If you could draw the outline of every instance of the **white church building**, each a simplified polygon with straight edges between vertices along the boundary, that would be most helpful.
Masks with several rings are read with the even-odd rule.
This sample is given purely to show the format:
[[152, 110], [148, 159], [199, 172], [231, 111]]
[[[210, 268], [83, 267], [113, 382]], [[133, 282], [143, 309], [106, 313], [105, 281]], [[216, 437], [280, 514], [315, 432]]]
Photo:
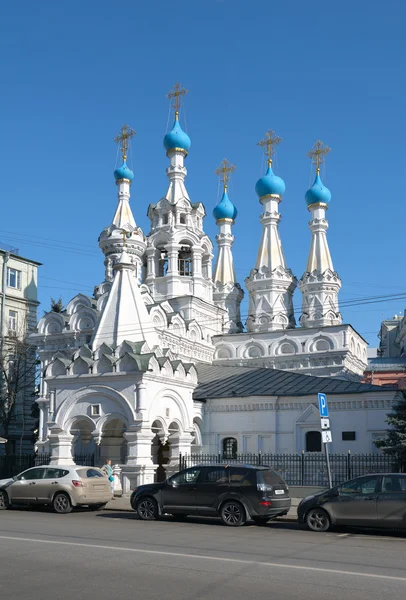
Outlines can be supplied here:
[[[49, 311], [39, 322], [37, 332], [32, 335], [41, 361], [39, 451], [50, 451], [52, 463], [73, 464], [75, 455], [92, 451], [100, 462], [108, 458], [122, 466], [124, 489], [154, 480], [162, 466], [166, 471], [177, 470], [180, 453], [203, 452], [219, 453], [244, 452], [292, 453], [321, 450], [320, 422], [316, 406], [318, 391], [329, 394], [333, 439], [331, 452], [373, 452], [373, 441], [385, 432], [385, 417], [399, 393], [394, 389], [359, 383], [367, 363], [365, 340], [349, 325], [342, 323], [337, 296], [342, 283], [333, 266], [326, 237], [327, 226], [326, 213], [331, 195], [320, 179], [320, 164], [327, 149], [318, 141], [310, 154], [316, 165], [316, 180], [305, 196], [310, 213], [311, 242], [306, 270], [298, 282], [286, 264], [278, 229], [280, 205], [285, 188], [283, 180], [272, 172], [272, 156], [279, 139], [270, 131], [262, 142], [268, 157], [268, 170], [255, 187], [264, 211], [260, 217], [263, 229], [256, 262], [245, 282], [249, 297], [249, 315], [244, 328], [240, 316], [240, 305], [244, 292], [235, 275], [232, 252], [232, 228], [237, 212], [228, 195], [227, 183], [233, 167], [225, 160], [218, 170], [224, 185], [223, 197], [213, 211], [218, 227], [216, 261], [212, 270], [213, 244], [204, 231], [205, 206], [191, 201], [187, 192], [185, 160], [192, 142], [179, 123], [180, 100], [185, 91], [177, 85], [169, 95], [174, 101], [175, 115], [173, 128], [163, 138], [168, 161], [168, 189], [161, 199], [147, 208], [152, 228], [147, 236], [136, 223], [130, 205], [130, 191], [134, 175], [126, 163], [129, 141], [135, 133], [125, 125], [117, 138], [124, 158], [121, 166], [114, 172], [119, 198], [111, 224], [100, 233], [99, 246], [104, 255], [105, 278], [95, 289], [94, 297], [77, 294], [61, 313]], [[293, 295], [297, 286], [302, 297], [302, 313], [297, 327], [293, 310]]]

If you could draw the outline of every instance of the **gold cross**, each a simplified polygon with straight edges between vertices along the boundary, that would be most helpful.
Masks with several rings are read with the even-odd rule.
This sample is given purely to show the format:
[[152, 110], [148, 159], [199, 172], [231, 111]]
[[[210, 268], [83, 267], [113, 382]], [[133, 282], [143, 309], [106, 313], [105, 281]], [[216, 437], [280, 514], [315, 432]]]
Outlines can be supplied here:
[[174, 86], [167, 95], [167, 98], [171, 100], [174, 99], [172, 105], [175, 110], [175, 114], [178, 115], [180, 106], [181, 106], [181, 97], [185, 96], [188, 92], [188, 90], [182, 87], [180, 83], [176, 82]]
[[235, 171], [236, 167], [236, 166], [231, 164], [227, 159], [224, 159], [217, 169], [216, 169], [214, 173], [219, 176], [221, 181], [222, 181], [224, 186], [224, 190], [228, 189], [227, 188], [227, 185], [230, 178], [230, 174]]
[[311, 158], [312, 163], [316, 165], [316, 171], [318, 175], [320, 172], [320, 166], [324, 161], [325, 156], [332, 150], [319, 140], [316, 141], [316, 142], [307, 154], [307, 156]]
[[268, 158], [268, 164], [271, 165], [272, 163], [272, 155], [274, 154], [276, 146], [282, 141], [282, 138], [278, 137], [273, 130], [268, 130], [265, 135], [263, 139], [259, 141], [257, 145], [263, 148], [265, 147], [265, 153]]
[[136, 133], [133, 129], [128, 126], [129, 125], [124, 124], [114, 139], [114, 140], [120, 147], [120, 151], [123, 157], [123, 161], [126, 161], [129, 146], [129, 142]]

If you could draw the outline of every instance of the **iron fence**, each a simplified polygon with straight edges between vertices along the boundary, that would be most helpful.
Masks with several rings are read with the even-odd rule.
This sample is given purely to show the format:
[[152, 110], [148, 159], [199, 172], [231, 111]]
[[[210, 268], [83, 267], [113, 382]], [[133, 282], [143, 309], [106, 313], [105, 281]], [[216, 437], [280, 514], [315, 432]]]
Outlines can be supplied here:
[[[31, 467], [50, 464], [51, 455], [47, 453], [36, 453], [38, 454], [12, 455], [0, 455], [0, 479], [12, 477]], [[94, 454], [78, 454], [73, 457], [76, 464], [84, 466], [94, 466], [95, 462]]]
[[[221, 454], [198, 454], [180, 455], [179, 466], [180, 470], [191, 466], [223, 463], [232, 464], [248, 464], [256, 466], [261, 465], [268, 466], [279, 473], [288, 485], [307, 486], [317, 486], [324, 487], [328, 486], [328, 477], [325, 457], [324, 453], [306, 453], [296, 454], [243, 453], [228, 457]], [[395, 472], [402, 470], [399, 462], [395, 456], [386, 454], [330, 454], [330, 462], [333, 486], [355, 477], [374, 473]]]

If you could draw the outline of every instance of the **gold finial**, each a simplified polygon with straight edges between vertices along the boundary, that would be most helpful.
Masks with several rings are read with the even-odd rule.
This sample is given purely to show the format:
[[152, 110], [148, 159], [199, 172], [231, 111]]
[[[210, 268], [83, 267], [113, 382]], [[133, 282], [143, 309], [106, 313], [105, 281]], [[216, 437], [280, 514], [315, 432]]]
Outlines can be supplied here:
[[219, 176], [221, 181], [223, 182], [224, 190], [225, 192], [227, 189], [227, 185], [230, 178], [230, 174], [235, 171], [236, 167], [236, 166], [231, 164], [227, 159], [224, 159], [214, 173]]
[[268, 159], [268, 165], [270, 166], [272, 163], [272, 156], [274, 153], [276, 147], [283, 139], [276, 135], [273, 130], [268, 130], [265, 135], [263, 139], [259, 141], [257, 145], [263, 148], [265, 147], [264, 151]]
[[127, 246], [127, 238], [128, 240], [131, 236], [131, 232], [129, 232], [124, 229], [122, 229], [121, 232], [123, 239], [123, 245], [125, 249]]
[[325, 156], [332, 150], [319, 140], [316, 141], [316, 142], [307, 154], [307, 156], [311, 158], [312, 163], [316, 165], [316, 173], [319, 174], [320, 172], [320, 166], [324, 161]]
[[114, 140], [120, 147], [120, 152], [122, 153], [123, 161], [126, 161], [129, 146], [129, 142], [136, 133], [133, 129], [128, 126], [129, 125], [124, 124], [114, 139]]
[[175, 110], [175, 118], [178, 119], [179, 115], [179, 109], [181, 105], [181, 97], [185, 96], [188, 92], [188, 90], [182, 87], [180, 83], [177, 81], [166, 97], [171, 101], [173, 98], [172, 106]]

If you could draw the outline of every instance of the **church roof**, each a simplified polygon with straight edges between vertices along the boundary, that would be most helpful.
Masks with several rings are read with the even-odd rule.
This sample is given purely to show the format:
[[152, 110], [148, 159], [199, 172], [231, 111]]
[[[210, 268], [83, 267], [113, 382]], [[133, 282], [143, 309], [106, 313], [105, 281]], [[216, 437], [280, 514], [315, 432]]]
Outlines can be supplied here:
[[196, 367], [198, 374], [198, 383], [193, 396], [195, 400], [204, 400], [210, 398], [227, 398], [253, 396], [301, 396], [314, 395], [320, 392], [332, 395], [341, 394], [355, 394], [373, 392], [382, 392], [390, 390], [397, 391], [397, 386], [385, 386], [385, 387], [328, 377], [319, 377], [274, 369], [233, 366], [220, 366], [197, 363]]

